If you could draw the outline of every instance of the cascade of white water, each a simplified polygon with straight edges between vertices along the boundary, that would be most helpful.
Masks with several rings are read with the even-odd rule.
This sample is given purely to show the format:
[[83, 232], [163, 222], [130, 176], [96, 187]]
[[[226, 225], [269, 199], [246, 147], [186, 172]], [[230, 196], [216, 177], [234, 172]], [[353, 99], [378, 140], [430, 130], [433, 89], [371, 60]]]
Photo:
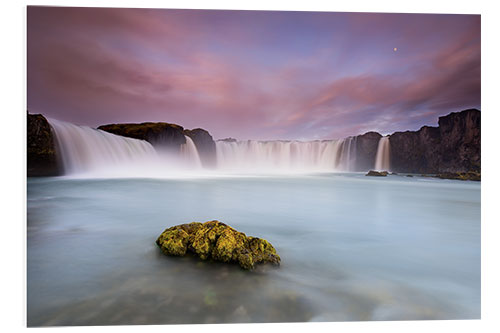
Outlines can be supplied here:
[[356, 153], [357, 137], [349, 137], [342, 140], [342, 145], [339, 162], [339, 169], [345, 171], [352, 171], [356, 169]]
[[55, 140], [65, 174], [72, 174], [92, 176], [116, 176], [120, 177], [139, 176], [166, 176], [181, 173], [186, 169], [201, 169], [201, 161], [196, 147], [191, 138], [186, 136], [186, 143], [181, 145], [180, 152], [167, 151], [163, 149], [157, 151], [149, 142], [117, 135], [85, 126], [78, 126], [70, 123], [49, 119], [50, 124], [54, 131]]
[[[146, 176], [171, 174], [169, 172], [181, 173], [185, 170], [202, 169], [200, 156], [192, 139], [185, 135], [186, 143], [181, 145], [178, 152], [167, 151], [163, 149], [157, 150], [148, 142], [112, 134], [101, 130], [50, 119], [49, 122], [54, 130], [56, 144], [61, 157], [65, 174], [83, 174], [113, 176]], [[356, 137], [350, 137], [345, 139], [302, 142], [303, 141], [257, 141], [253, 140], [234, 142], [220, 141], [216, 142], [217, 167], [218, 171], [253, 172], [313, 172], [354, 171], [356, 167]]]
[[186, 165], [190, 168], [198, 169], [202, 167], [201, 160], [197, 149], [193, 141], [189, 136], [185, 136], [186, 140], [186, 143], [181, 145], [181, 155]]
[[389, 171], [390, 169], [390, 147], [389, 136], [385, 136], [380, 139], [377, 150], [375, 166], [375, 170], [380, 171]]
[[305, 142], [297, 141], [256, 141], [252, 140], [235, 142], [217, 141], [216, 146], [218, 169], [223, 170], [243, 171], [247, 170], [270, 171], [349, 171], [354, 169], [355, 165], [355, 140], [350, 136], [349, 138], [340, 140], [316, 141]]
[[79, 126], [69, 123], [60, 121], [53, 119], [49, 119], [50, 124], [54, 130], [55, 139], [62, 161], [64, 170], [66, 174], [79, 173], [136, 163], [142, 163], [147, 160], [152, 160], [157, 158], [156, 152], [152, 145], [145, 141], [119, 136], [100, 130], [93, 129], [86, 126]]

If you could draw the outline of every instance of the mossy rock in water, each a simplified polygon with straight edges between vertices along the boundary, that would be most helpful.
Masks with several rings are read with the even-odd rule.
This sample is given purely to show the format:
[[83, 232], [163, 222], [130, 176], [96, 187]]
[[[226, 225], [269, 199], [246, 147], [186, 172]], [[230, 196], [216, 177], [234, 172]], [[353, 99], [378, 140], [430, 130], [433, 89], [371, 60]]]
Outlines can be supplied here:
[[249, 270], [254, 268], [255, 264], [268, 262], [274, 265], [280, 265], [280, 258], [275, 249], [269, 242], [264, 239], [246, 236], [246, 235], [221, 222], [215, 220], [203, 223], [195, 222], [174, 226], [165, 230], [155, 241], [165, 255], [182, 256], [189, 252], [194, 254], [205, 260], [211, 259], [217, 261], [229, 263], [233, 262], [238, 264], [243, 268]]
[[444, 179], [463, 180], [480, 181], [481, 179], [481, 174], [478, 172], [472, 171], [468, 171], [470, 172], [449, 172], [438, 174], [434, 177]]
[[386, 171], [379, 171], [381, 172], [377, 171], [371, 170], [364, 176], [371, 176], [384, 177], [388, 175], [388, 172]]

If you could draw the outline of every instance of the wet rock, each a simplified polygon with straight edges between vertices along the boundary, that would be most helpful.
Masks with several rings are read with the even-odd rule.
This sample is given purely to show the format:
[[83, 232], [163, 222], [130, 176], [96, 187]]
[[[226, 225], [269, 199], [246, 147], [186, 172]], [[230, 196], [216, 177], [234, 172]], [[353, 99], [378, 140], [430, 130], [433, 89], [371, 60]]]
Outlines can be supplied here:
[[144, 123], [136, 123], [114, 124], [103, 125], [98, 127], [98, 129], [114, 134], [123, 136], [147, 141], [157, 148], [174, 151], [179, 151], [181, 144], [185, 144], [186, 140], [183, 132], [184, 128], [180, 125], [162, 122], [146, 122]]
[[195, 145], [197, 149], [203, 166], [209, 168], [215, 168], [217, 163], [216, 158], [216, 147], [215, 142], [209, 132], [201, 128], [197, 128], [192, 130], [184, 130], [184, 134], [190, 137]]
[[356, 165], [355, 167], [356, 171], [365, 171], [370, 169], [374, 167], [374, 162], [375, 162], [378, 144], [382, 135], [376, 132], [367, 132], [366, 134], [360, 135], [356, 137], [356, 141], [355, 157]]
[[469, 171], [471, 172], [458, 172], [454, 173], [450, 172], [438, 174], [435, 176], [436, 178], [445, 179], [461, 180], [480, 181], [481, 179], [481, 174], [478, 172]]
[[230, 138], [227, 138], [216, 140], [222, 142], [226, 142], [233, 143], [231, 142], [236, 142], [238, 141], [234, 138], [228, 137]]
[[228, 263], [237, 263], [243, 268], [249, 270], [253, 269], [257, 263], [270, 263], [274, 265], [280, 265], [280, 258], [273, 246], [264, 239], [248, 236], [219, 221], [214, 220], [203, 223], [197, 222], [175, 226], [167, 229], [159, 236], [156, 242], [164, 254], [175, 256], [183, 256], [188, 252], [198, 256], [203, 260], [211, 259], [217, 261]]
[[216, 165], [216, 149], [215, 142], [209, 132], [203, 129], [199, 128], [191, 130], [185, 129], [180, 125], [162, 122], [145, 122], [146, 123], [111, 124], [99, 126], [98, 129], [103, 130], [118, 135], [147, 141], [152, 144], [156, 148], [176, 152], [180, 150], [181, 145], [186, 143], [185, 135], [191, 138], [197, 149], [203, 166], [213, 169]]
[[62, 168], [59, 166], [53, 132], [51, 127], [46, 118], [40, 114], [27, 114], [27, 173], [28, 177], [49, 176], [56, 176], [62, 174]]
[[398, 172], [434, 174], [448, 172], [466, 172], [471, 171], [480, 172], [481, 146], [481, 112], [476, 109], [470, 109], [459, 112], [455, 112], [439, 118], [438, 127], [424, 126], [417, 131], [396, 132], [390, 135], [391, 169]]
[[379, 171], [370, 170], [365, 176], [371, 176], [380, 177], [384, 177], [388, 175], [389, 173], [387, 171], [383, 171], [379, 172]]

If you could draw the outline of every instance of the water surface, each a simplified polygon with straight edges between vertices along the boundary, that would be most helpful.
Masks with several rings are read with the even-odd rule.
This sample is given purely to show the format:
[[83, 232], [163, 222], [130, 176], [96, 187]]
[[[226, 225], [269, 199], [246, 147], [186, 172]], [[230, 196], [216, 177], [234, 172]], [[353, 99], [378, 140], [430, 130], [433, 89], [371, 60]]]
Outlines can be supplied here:
[[[171, 179], [76, 179], [61, 177], [28, 179], [28, 268], [28, 326], [199, 323], [444, 319], [480, 319], [480, 183], [398, 176], [374, 178], [352, 173], [261, 177], [224, 177]], [[273, 244], [282, 258], [280, 268], [261, 266], [254, 272], [247, 272], [234, 265], [204, 262], [192, 257], [175, 258], [162, 255], [154, 241], [166, 227], [193, 221], [205, 222], [216, 218], [249, 235], [265, 238]]]

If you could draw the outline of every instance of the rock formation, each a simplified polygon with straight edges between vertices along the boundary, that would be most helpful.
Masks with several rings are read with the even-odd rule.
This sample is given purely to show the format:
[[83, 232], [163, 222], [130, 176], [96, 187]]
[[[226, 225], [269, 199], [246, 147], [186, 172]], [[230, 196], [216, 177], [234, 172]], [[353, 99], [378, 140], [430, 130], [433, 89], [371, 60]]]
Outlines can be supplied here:
[[389, 173], [387, 171], [383, 171], [379, 172], [379, 171], [370, 170], [365, 176], [369, 176], [382, 177], [386, 177]]
[[464, 172], [471, 171], [480, 172], [480, 110], [470, 109], [451, 114], [439, 118], [439, 127], [424, 126], [418, 131], [397, 132], [390, 135], [391, 158], [391, 170], [398, 172], [421, 173]]
[[356, 171], [364, 171], [372, 169], [374, 166], [378, 145], [379, 141], [382, 136], [378, 133], [374, 132], [369, 132], [362, 135], [357, 136], [356, 143]]
[[150, 142], [155, 148], [178, 152], [181, 145], [186, 143], [185, 135], [190, 137], [193, 141], [198, 151], [203, 167], [212, 168], [216, 166], [216, 152], [215, 143], [208, 131], [200, 128], [189, 130], [185, 129], [180, 125], [162, 122], [148, 122], [137, 124], [118, 124], [102, 125], [97, 128], [114, 134], [144, 140]]
[[193, 141], [198, 151], [203, 166], [207, 168], [215, 168], [217, 163], [216, 158], [216, 146], [214, 141], [212, 137], [209, 132], [201, 128], [197, 128], [192, 130], [184, 130], [184, 134], [190, 137]]
[[48, 176], [56, 176], [60, 174], [61, 170], [58, 165], [54, 136], [50, 125], [45, 117], [40, 114], [27, 114], [27, 177]]
[[449, 172], [437, 174], [435, 177], [438, 178], [443, 179], [464, 180], [479, 181], [481, 180], [481, 176], [479, 172], [474, 172], [470, 171], [472, 172]]
[[[390, 152], [390, 171], [403, 173], [436, 174], [473, 172], [480, 173], [481, 163], [481, 155], [480, 110], [470, 109], [440, 117], [438, 127], [424, 126], [417, 131], [395, 132], [389, 136]], [[161, 122], [154, 123], [148, 122], [139, 124], [113, 124], [100, 126], [99, 129], [122, 136], [145, 140], [149, 142], [158, 149], [164, 149], [178, 152], [182, 144], [186, 144], [186, 135], [192, 139], [197, 149], [203, 166], [207, 168], [214, 168], [217, 164], [216, 145], [211, 135], [205, 130], [199, 128], [191, 130], [185, 130], [182, 126]], [[42, 115], [28, 115], [27, 128], [28, 176], [51, 176], [60, 174], [62, 170], [58, 167], [56, 149], [54, 138], [50, 125]], [[374, 168], [378, 145], [382, 136], [375, 132], [369, 132], [354, 138], [355, 146], [355, 166], [354, 171], [365, 171]], [[228, 138], [220, 141], [235, 142], [235, 139]]]
[[215, 220], [203, 223], [195, 222], [174, 226], [165, 230], [158, 238], [156, 242], [164, 254], [174, 256], [183, 256], [188, 252], [198, 256], [203, 260], [210, 259], [228, 263], [232, 262], [237, 263], [243, 268], [249, 270], [254, 268], [255, 264], [268, 262], [275, 265], [280, 265], [280, 258], [271, 244], [264, 239], [252, 237], [248, 237], [244, 234], [221, 222]]
[[227, 138], [216, 140], [222, 142], [226, 142], [233, 143], [231, 142], [236, 142], [238, 141], [234, 138], [228, 137], [230, 138]]
[[169, 150], [177, 152], [180, 151], [181, 144], [185, 144], [186, 140], [183, 131], [184, 131], [183, 127], [175, 124], [160, 122], [144, 122], [146, 123], [134, 124], [112, 124], [99, 126], [98, 129], [106, 131], [118, 135], [147, 141], [157, 148]]

